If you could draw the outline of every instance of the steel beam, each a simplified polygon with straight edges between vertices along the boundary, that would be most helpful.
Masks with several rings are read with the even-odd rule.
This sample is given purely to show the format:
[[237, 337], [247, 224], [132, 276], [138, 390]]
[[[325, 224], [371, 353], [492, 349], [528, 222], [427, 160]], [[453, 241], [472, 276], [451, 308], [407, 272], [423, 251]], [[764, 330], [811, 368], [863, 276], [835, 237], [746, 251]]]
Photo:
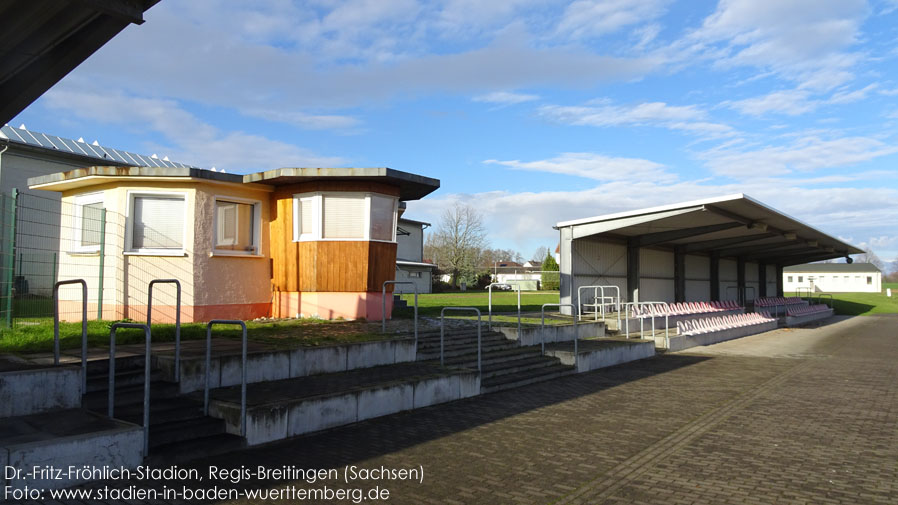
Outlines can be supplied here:
[[639, 302], [640, 259], [640, 246], [628, 242], [627, 249], [627, 281], [628, 301], [633, 302]]
[[776, 235], [771, 233], [761, 233], [761, 234], [709, 240], [694, 242], [682, 246], [685, 253], [703, 252], [721, 248], [728, 246], [761, 240], [776, 237]]
[[683, 229], [651, 233], [636, 236], [631, 238], [635, 244], [643, 247], [666, 243], [676, 240], [698, 236], [745, 226], [738, 222], [730, 222]]

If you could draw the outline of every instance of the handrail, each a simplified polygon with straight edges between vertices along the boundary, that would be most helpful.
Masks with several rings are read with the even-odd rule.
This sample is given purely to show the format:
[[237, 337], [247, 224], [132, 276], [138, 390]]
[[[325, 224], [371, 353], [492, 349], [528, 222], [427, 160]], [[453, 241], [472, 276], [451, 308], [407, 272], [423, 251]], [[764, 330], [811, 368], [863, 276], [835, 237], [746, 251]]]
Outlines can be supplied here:
[[[491, 290], [493, 286], [507, 286], [511, 287], [512, 283], [492, 283], [488, 285], [488, 330], [491, 331], [491, 325], [492, 307], [491, 298], [492, 292]], [[521, 291], [520, 284], [516, 284], [517, 290], [517, 308], [518, 330], [518, 334], [519, 344], [521, 341]]]
[[144, 436], [143, 457], [148, 456], [148, 446], [150, 408], [149, 410], [150, 398], [151, 358], [151, 331], [148, 325], [136, 323], [113, 323], [110, 328], [110, 345], [108, 401], [108, 417], [114, 418], [115, 374], [115, 341], [116, 331], [120, 328], [141, 329], [144, 331], [146, 344], [145, 354], [144, 377], [143, 420]]
[[[545, 356], [545, 307], [558, 307], [559, 309], [564, 306], [571, 307], [572, 311], [572, 317], [574, 329], [574, 362], [575, 370], [578, 370], [578, 344], [579, 336], [577, 332], [577, 320], [578, 318], [574, 312], [578, 312], [578, 308], [572, 304], [566, 304], [560, 303], [558, 304], [549, 303], [541, 305], [541, 353]], [[579, 292], [578, 294], [578, 302], [579, 300]]]
[[[668, 302], [658, 301], [643, 301], [641, 302], [628, 302], [624, 304], [624, 306], [627, 312], [626, 323], [626, 338], [629, 339], [629, 323], [631, 311], [631, 307], [634, 308], [643, 305], [655, 306], [656, 305], [663, 305], [667, 310], [664, 316], [665, 318], [665, 343], [669, 349], [669, 322], [670, 308]], [[654, 315], [654, 310], [650, 309], [653, 312], [651, 317], [652, 327], [652, 338], [654, 339], [656, 330], [655, 323], [655, 318], [661, 315]], [[644, 333], [644, 318], [640, 318], [640, 334]]]
[[828, 306], [832, 309], [834, 304], [833, 295], [829, 293], [818, 293], [816, 299], [817, 297], [817, 303], [821, 302], [823, 297], [828, 297], [829, 301]]
[[[605, 309], [604, 305], [606, 299], [610, 298], [612, 302], [615, 306], [617, 311], [618, 329], [620, 328], [621, 318], [621, 300], [620, 287], [616, 285], [592, 285], [588, 286], [578, 286], [577, 299], [578, 304], [576, 309], [578, 318], [582, 318], [582, 313], [581, 290], [590, 288], [594, 289], [594, 298], [601, 297], [601, 303], [597, 304], [600, 305], [602, 310], [602, 320], [605, 321]], [[616, 292], [616, 297], [605, 297], [604, 292], [605, 288], [610, 289], [614, 289]], [[598, 311], [595, 312], [595, 320], [598, 320]]]
[[176, 317], [175, 340], [175, 358], [174, 362], [175, 372], [174, 377], [176, 382], [180, 382], [180, 331], [181, 327], [180, 323], [181, 305], [181, 285], [178, 279], [157, 279], [150, 281], [148, 288], [147, 317], [147, 326], [151, 326], [152, 301], [153, 299], [152, 294], [154, 284], [161, 283], [171, 283], [176, 285]]
[[386, 333], [386, 286], [389, 284], [395, 285], [402, 284], [412, 285], [414, 290], [414, 325], [415, 347], [417, 350], [418, 338], [418, 295], [417, 284], [411, 281], [384, 281], [382, 288], [382, 333]]
[[87, 282], [83, 279], [74, 279], [72, 280], [59, 281], [54, 284], [53, 290], [54, 310], [54, 365], [59, 365], [60, 359], [59, 326], [59, 305], [58, 295], [59, 287], [63, 285], [78, 284], [82, 285], [82, 348], [81, 352], [82, 370], [82, 394], [86, 394], [87, 374]]
[[812, 301], [812, 292], [810, 287], [797, 287], [795, 293], [799, 298], [804, 299], [804, 297], [800, 294], [803, 293], [807, 293], [808, 302]]
[[441, 310], [440, 317], [440, 360], [441, 366], [444, 366], [444, 315], [447, 310], [452, 311], [472, 311], [476, 312], [478, 317], [477, 330], [478, 347], [477, 348], [477, 360], [478, 372], [482, 372], [481, 359], [481, 344], [482, 340], [481, 333], [482, 319], [480, 310], [474, 307], [445, 307]]
[[241, 381], [241, 436], [246, 436], [246, 408], [247, 386], [247, 328], [245, 322], [241, 320], [227, 320], [213, 319], [208, 322], [206, 340], [205, 369], [204, 400], [204, 415], [209, 415], [209, 385], [211, 362], [211, 332], [212, 326], [217, 324], [238, 325], [242, 327], [242, 355], [241, 370], [242, 374]]

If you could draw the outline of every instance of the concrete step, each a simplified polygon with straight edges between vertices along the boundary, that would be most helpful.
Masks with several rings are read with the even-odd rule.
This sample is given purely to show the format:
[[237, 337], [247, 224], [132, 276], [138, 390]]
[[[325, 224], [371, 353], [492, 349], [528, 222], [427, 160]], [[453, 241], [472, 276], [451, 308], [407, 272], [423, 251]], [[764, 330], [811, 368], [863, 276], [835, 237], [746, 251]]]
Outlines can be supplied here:
[[538, 369], [558, 365], [558, 359], [541, 356], [518, 359], [483, 367], [482, 374], [482, 380]]
[[[116, 388], [135, 385], [143, 385], [145, 372], [143, 366], [124, 370], [120, 370], [117, 362], [116, 379]], [[108, 388], [108, 370], [102, 374], [88, 374], [87, 389], [88, 393], [100, 391], [106, 391]], [[151, 382], [161, 380], [162, 374], [160, 370], [151, 370]]]
[[[541, 356], [540, 348], [528, 347], [515, 347], [513, 348], [500, 350], [487, 353], [482, 353], [481, 359], [482, 365], [489, 365], [528, 357]], [[445, 361], [446, 366], [459, 367], [464, 366], [470, 363], [474, 363], [474, 367], [476, 367], [476, 350], [475, 352], [448, 358]]]
[[518, 387], [548, 380], [575, 373], [573, 366], [568, 366], [557, 363], [553, 365], [494, 377], [481, 380], [481, 393], [484, 394]]
[[[116, 408], [132, 405], [143, 405], [144, 397], [144, 383], [140, 383], [124, 386], [115, 385], [115, 404]], [[150, 398], [151, 404], [162, 399], [175, 397], [178, 393], [178, 383], [163, 381], [152, 381], [150, 385]], [[94, 411], [106, 411], [108, 404], [108, 389], [104, 389], [90, 392], [82, 397], [82, 407]]]
[[[150, 402], [150, 421], [152, 425], [175, 421], [183, 421], [202, 416], [202, 402], [191, 398], [181, 397], [165, 398]], [[143, 424], [143, 404], [139, 403], [115, 408], [115, 418], [141, 425]], [[101, 412], [106, 413], [105, 405]]]
[[[145, 361], [144, 356], [140, 355], [136, 356], [116, 356], [116, 373], [130, 370], [139, 369], [143, 369]], [[108, 375], [109, 365], [109, 359], [108, 357], [97, 359], [88, 359], [87, 367], [88, 377], [99, 375]]]
[[155, 452], [154, 449], [168, 444], [198, 439], [218, 434], [226, 433], [226, 425], [224, 420], [207, 416], [200, 415], [194, 418], [158, 423], [151, 422], [149, 437], [149, 444], [151, 453]]
[[[244, 438], [234, 434], [220, 433], [207, 436], [165, 444], [151, 449], [146, 463], [151, 466], [167, 467], [175, 463], [180, 463], [195, 459], [215, 456], [237, 450], [247, 446]], [[153, 439], [151, 435], [150, 444]]]
[[[443, 343], [444, 349], [449, 350], [453, 350], [461, 348], [470, 348], [476, 350], [478, 342], [476, 338], [461, 341], [453, 340], [448, 340]], [[492, 337], [481, 339], [481, 347], [514, 344], [518, 344], [514, 341], [503, 338]], [[440, 352], [440, 342], [436, 342], [432, 344], [428, 343], [423, 345], [419, 344], [417, 348], [418, 353], [423, 353]]]
[[[472, 345], [464, 345], [451, 347], [447, 346], [444, 350], [444, 358], [454, 357], [477, 353], [477, 347], [476, 343]], [[519, 346], [512, 341], [505, 341], [486, 344], [482, 345], [481, 352], [486, 353], [514, 349]], [[437, 348], [432, 351], [423, 352], [419, 351], [417, 355], [417, 361], [439, 360], [440, 356], [440, 349]]]

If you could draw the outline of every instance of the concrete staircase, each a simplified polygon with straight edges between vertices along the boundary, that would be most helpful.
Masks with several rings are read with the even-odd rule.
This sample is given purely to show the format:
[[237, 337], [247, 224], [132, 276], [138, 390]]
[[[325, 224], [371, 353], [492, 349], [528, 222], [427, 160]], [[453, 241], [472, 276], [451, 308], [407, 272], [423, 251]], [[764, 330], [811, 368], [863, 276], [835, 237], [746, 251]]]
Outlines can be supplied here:
[[[481, 338], [481, 362], [482, 366], [481, 385], [481, 394], [509, 389], [547, 380], [574, 373], [574, 366], [563, 365], [559, 359], [542, 355], [540, 347], [536, 346], [519, 347], [515, 340], [508, 339], [502, 333], [483, 331]], [[477, 336], [476, 329], [446, 331], [444, 343], [445, 366], [477, 370]], [[440, 360], [440, 332], [425, 332], [419, 335], [417, 357], [418, 361], [433, 360]]]
[[[177, 383], [162, 380], [159, 370], [152, 370], [150, 388], [149, 464], [162, 463], [168, 465], [194, 458], [224, 453], [243, 447], [246, 443], [242, 437], [226, 433], [225, 420], [204, 415], [201, 395], [179, 395]], [[115, 418], [143, 426], [144, 370], [144, 359], [141, 355], [116, 359]], [[105, 415], [108, 410], [108, 359], [89, 362], [88, 371], [87, 392], [83, 397], [83, 408]]]

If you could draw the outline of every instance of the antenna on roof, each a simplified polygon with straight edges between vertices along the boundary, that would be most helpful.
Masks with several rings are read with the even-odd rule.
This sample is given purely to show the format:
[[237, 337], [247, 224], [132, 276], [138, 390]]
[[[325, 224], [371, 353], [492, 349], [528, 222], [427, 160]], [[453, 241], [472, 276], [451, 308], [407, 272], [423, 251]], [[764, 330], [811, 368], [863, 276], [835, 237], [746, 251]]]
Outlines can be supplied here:
[[92, 145], [97, 146], [99, 147], [100, 145], [96, 139], [92, 144]]
[[27, 130], [26, 125], [23, 123], [22, 123], [19, 128], [21, 130]]
[[79, 137], [77, 141], [77, 142], [84, 143], [86, 142], [84, 140], [83, 137]]

